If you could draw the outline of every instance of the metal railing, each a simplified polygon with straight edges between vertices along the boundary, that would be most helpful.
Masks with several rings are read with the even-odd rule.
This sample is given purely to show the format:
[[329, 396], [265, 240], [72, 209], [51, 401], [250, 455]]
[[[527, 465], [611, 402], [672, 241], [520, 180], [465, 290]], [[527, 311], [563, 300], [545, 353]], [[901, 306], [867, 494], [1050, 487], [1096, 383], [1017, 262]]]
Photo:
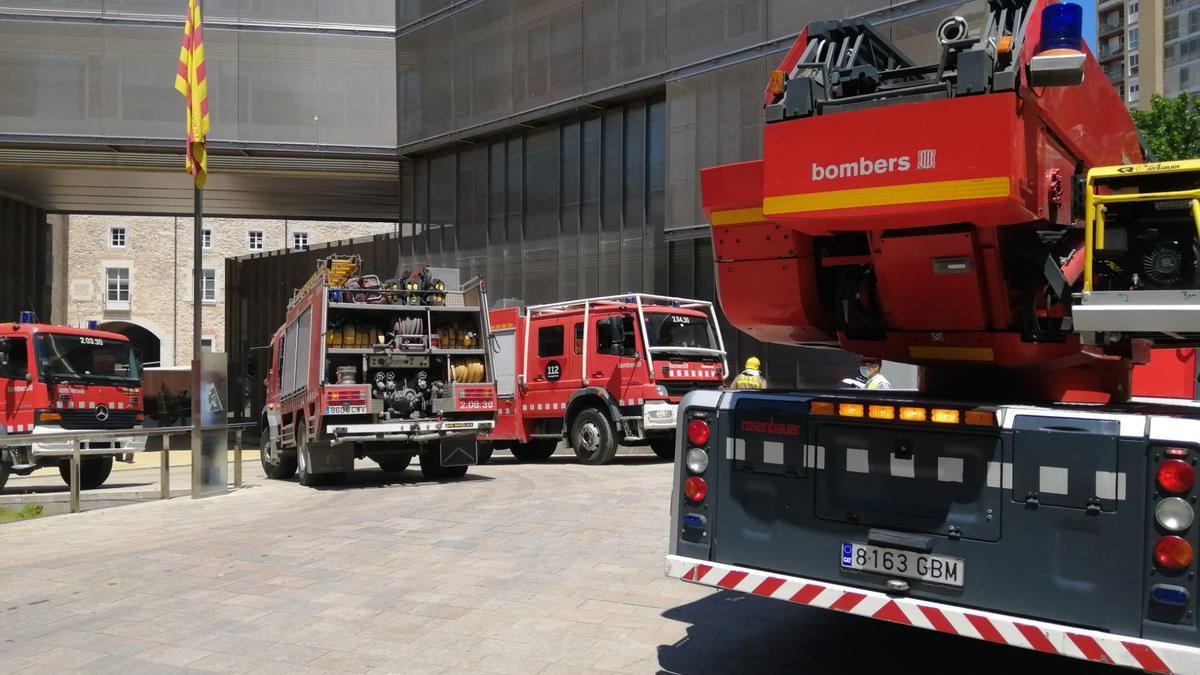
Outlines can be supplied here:
[[[170, 438], [179, 435], [191, 436], [194, 429], [191, 425], [172, 427], [142, 428], [118, 430], [0, 435], [0, 447], [23, 447], [53, 441], [70, 441], [71, 448], [64, 450], [40, 450], [31, 452], [34, 457], [56, 457], [69, 458], [70, 464], [69, 482], [70, 494], [70, 513], [77, 513], [80, 509], [80, 464], [83, 457], [130, 454], [138, 454], [142, 452], [160, 452], [160, 499], [170, 499]], [[134, 438], [147, 438], [157, 436], [163, 437], [162, 448], [157, 450], [142, 450], [135, 453], [123, 452], [118, 448], [80, 448], [81, 442]], [[203, 431], [234, 432], [234, 487], [242, 487], [242, 434], [245, 429], [254, 428], [255, 422], [202, 427]]]

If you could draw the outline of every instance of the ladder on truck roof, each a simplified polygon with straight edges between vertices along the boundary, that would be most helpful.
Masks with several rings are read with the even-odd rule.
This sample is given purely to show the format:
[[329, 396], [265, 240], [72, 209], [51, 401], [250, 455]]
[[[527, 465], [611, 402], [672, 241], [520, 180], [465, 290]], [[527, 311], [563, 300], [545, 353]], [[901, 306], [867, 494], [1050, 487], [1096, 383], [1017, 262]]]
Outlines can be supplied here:
[[[617, 295], [604, 296], [530, 306], [523, 309], [524, 323], [523, 354], [528, 355], [530, 327], [531, 320], [535, 317], [558, 315], [583, 310], [583, 345], [588, 345], [590, 314], [594, 308], [624, 308], [636, 307], [648, 368], [653, 378], [654, 359], [652, 354], [665, 352], [717, 356], [721, 359], [723, 373], [729, 373], [726, 353], [713, 302], [699, 300], [642, 293], [626, 293]], [[718, 345], [717, 349], [693, 347], [656, 347], [650, 345], [646, 327], [644, 308], [648, 306], [688, 309], [704, 312], [710, 322], [710, 326]], [[584, 347], [581, 378], [583, 386], [589, 386], [587, 363], [588, 350]], [[520, 383], [523, 388], [526, 384], [525, 372], [520, 373]]]

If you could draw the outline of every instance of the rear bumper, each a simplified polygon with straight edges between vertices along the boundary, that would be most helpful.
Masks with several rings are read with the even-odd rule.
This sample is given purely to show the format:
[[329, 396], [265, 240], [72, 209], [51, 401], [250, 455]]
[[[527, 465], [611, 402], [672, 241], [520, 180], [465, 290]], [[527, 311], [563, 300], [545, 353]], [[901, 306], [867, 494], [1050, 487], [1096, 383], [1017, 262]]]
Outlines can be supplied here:
[[476, 420], [458, 421], [415, 420], [407, 422], [390, 422], [371, 424], [326, 424], [326, 431], [331, 438], [334, 445], [345, 443], [384, 441], [429, 442], [445, 438], [466, 435], [474, 436], [490, 432], [494, 425], [494, 420]]
[[915, 599], [797, 577], [769, 573], [749, 568], [669, 555], [666, 559], [666, 576], [702, 585], [756, 595], [911, 626], [1084, 660], [1130, 667], [1156, 673], [1200, 673], [1200, 649], [1157, 641], [1145, 640], [959, 607], [952, 605]]

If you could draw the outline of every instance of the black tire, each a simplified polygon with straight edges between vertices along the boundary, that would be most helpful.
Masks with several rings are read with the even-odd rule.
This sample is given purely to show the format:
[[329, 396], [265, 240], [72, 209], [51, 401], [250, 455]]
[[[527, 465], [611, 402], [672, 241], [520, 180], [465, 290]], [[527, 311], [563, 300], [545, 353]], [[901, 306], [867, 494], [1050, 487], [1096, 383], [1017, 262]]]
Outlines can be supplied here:
[[602, 412], [594, 408], [586, 408], [577, 414], [571, 426], [571, 441], [576, 455], [581, 463], [589, 465], [601, 465], [610, 463], [616, 455], [618, 446], [612, 424]]
[[520, 443], [513, 445], [510, 450], [516, 460], [523, 463], [538, 462], [543, 462], [549, 459], [557, 449], [558, 441], [553, 439], [540, 439], [531, 441], [528, 443]]
[[656, 438], [650, 440], [649, 444], [651, 449], [658, 458], [665, 460], [672, 460], [675, 456], [675, 438]]
[[297, 469], [296, 473], [299, 484], [305, 486], [315, 486], [319, 484], [319, 475], [315, 474], [310, 471], [311, 461], [308, 450], [309, 441], [307, 440], [303, 420], [299, 420], [296, 424], [297, 429], [295, 435], [297, 446], [296, 453]]
[[295, 475], [297, 468], [297, 460], [296, 455], [285, 455], [280, 447], [272, 443], [269, 428], [264, 427], [260, 441], [260, 461], [265, 475], [269, 478], [275, 480], [289, 480]]
[[382, 456], [377, 455], [371, 458], [378, 464], [383, 471], [391, 473], [397, 473], [405, 471], [411, 463], [412, 455], [390, 455]]
[[489, 443], [477, 443], [477, 464], [482, 465], [487, 464], [493, 456], [494, 448], [493, 444]]
[[11, 465], [4, 462], [0, 462], [0, 488], [2, 490], [6, 483], [11, 472]]
[[[114, 461], [113, 456], [104, 456], [102, 457], [86, 457], [81, 459], [80, 466], [80, 490], [88, 490], [98, 488], [105, 482], [111, 473]], [[70, 460], [59, 462], [60, 475], [66, 484], [70, 486]]]
[[421, 454], [419, 460], [420, 465], [423, 476], [429, 480], [443, 480], [461, 478], [467, 473], [468, 466], [445, 467], [441, 465], [440, 460], [439, 453], [435, 452], [427, 452]]

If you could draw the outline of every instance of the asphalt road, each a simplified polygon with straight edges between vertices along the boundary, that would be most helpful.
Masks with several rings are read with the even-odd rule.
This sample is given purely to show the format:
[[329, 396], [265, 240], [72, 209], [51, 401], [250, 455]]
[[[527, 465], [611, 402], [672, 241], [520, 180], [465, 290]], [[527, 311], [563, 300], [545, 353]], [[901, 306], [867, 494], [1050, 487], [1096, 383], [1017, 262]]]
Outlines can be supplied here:
[[229, 495], [195, 501], [181, 497], [0, 526], [0, 670], [25, 673], [369, 672], [374, 673], [852, 673], [1117, 673], [1075, 661], [686, 584], [663, 576], [671, 466], [647, 457], [622, 457], [611, 467], [585, 467], [560, 454], [544, 465], [521, 465], [500, 454], [492, 464], [473, 469], [463, 481], [425, 482], [415, 470], [393, 475], [365, 467], [343, 488], [309, 489], [292, 482], [267, 481], [247, 464], [248, 488]]

